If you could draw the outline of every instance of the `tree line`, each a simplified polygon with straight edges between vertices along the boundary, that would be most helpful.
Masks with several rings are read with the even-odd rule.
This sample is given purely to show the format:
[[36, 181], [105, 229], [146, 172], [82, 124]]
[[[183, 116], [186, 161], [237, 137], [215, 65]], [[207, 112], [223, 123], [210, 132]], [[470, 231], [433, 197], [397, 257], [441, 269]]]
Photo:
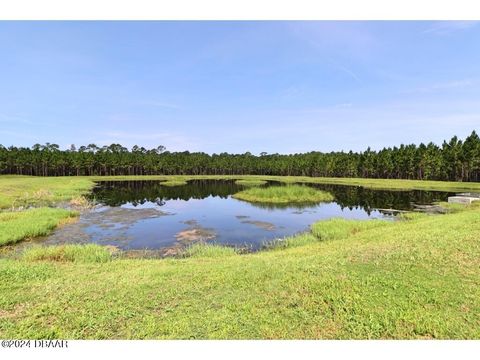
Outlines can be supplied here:
[[36, 144], [31, 147], [0, 146], [0, 174], [12, 174], [41, 176], [120, 175], [276, 175], [326, 177], [354, 177], [400, 179], [465, 181], [480, 181], [480, 138], [474, 130], [469, 136], [462, 140], [455, 136], [448, 141], [444, 141], [441, 146], [431, 143], [417, 145], [413, 144], [384, 148], [378, 152], [369, 148], [362, 152], [313, 152], [297, 154], [273, 154], [261, 153], [258, 157], [248, 152], [241, 154], [233, 154], [223, 153], [210, 155], [202, 152], [168, 152], [163, 145], [150, 150], [134, 145], [130, 150], [119, 144], [100, 147], [94, 144], [77, 147], [73, 145], [67, 150], [61, 150], [57, 144]]

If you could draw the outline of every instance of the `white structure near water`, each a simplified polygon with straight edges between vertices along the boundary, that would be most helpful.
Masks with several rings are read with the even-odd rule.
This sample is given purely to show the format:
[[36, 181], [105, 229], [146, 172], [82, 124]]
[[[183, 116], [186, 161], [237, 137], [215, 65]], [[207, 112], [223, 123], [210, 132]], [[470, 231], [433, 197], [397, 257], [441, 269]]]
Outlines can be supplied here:
[[475, 201], [480, 201], [480, 193], [461, 193], [454, 196], [448, 197], [448, 202], [451, 203], [470, 204]]

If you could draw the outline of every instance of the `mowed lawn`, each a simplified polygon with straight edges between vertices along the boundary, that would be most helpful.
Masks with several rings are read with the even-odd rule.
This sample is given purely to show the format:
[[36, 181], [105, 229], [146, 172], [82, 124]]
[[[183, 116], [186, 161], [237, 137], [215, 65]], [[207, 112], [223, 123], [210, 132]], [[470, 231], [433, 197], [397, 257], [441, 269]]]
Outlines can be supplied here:
[[421, 338], [480, 339], [480, 213], [479, 209], [439, 216], [422, 216], [381, 226], [352, 227], [351, 231], [324, 231], [316, 224], [314, 234], [330, 234], [322, 241], [307, 241], [304, 245], [244, 255], [226, 251], [222, 256], [210, 256], [209, 251], [183, 259], [156, 260], [136, 259], [106, 259], [102, 256], [76, 257], [77, 249], [70, 260], [60, 256], [59, 261], [45, 260], [35, 256], [0, 260], [0, 338], [154, 339], [159, 338], [190, 339], [314, 339]]

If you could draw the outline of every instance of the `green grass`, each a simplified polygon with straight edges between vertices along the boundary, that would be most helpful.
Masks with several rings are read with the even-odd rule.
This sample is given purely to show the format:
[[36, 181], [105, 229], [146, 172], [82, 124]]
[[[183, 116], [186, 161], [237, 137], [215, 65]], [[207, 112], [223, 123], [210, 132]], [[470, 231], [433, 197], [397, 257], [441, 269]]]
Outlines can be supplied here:
[[233, 198], [251, 202], [280, 204], [293, 203], [309, 203], [333, 201], [333, 197], [330, 193], [305, 186], [297, 185], [289, 185], [285, 186], [272, 186], [265, 188], [250, 188], [237, 193], [233, 195]]
[[380, 227], [391, 226], [395, 224], [393, 222], [381, 220], [371, 220], [367, 221], [346, 219], [342, 218], [333, 218], [328, 220], [315, 223], [311, 227], [312, 234], [320, 240], [330, 240], [343, 239], [349, 236], [363, 231]]
[[5, 245], [15, 243], [24, 239], [47, 235], [57, 226], [64, 222], [68, 222], [78, 214], [75, 212], [62, 209], [46, 208], [38, 208], [17, 212], [4, 212], [0, 213], [0, 245]]
[[302, 246], [311, 244], [319, 241], [319, 239], [309, 232], [305, 232], [307, 233], [302, 233], [294, 236], [290, 236], [282, 239], [277, 239], [266, 245], [267, 250], [273, 249], [274, 250], [283, 249]]
[[245, 186], [261, 186], [267, 184], [267, 181], [263, 180], [253, 179], [245, 179], [241, 180], [237, 180], [236, 179], [235, 184]]
[[94, 184], [90, 179], [79, 177], [40, 177], [18, 176], [0, 176], [0, 209], [25, 207], [30, 205], [37, 206], [41, 206], [53, 204], [62, 201], [68, 201], [76, 197], [87, 194], [93, 188]]
[[[416, 339], [431, 338], [454, 339], [480, 339], [480, 210], [475, 202], [470, 206], [456, 207], [446, 215], [402, 215], [402, 222], [330, 220], [312, 225], [312, 231], [277, 243], [274, 250], [239, 256], [234, 249], [208, 245], [197, 245], [189, 249], [185, 258], [160, 260], [112, 258], [110, 250], [93, 245], [31, 248], [19, 258], [0, 258], [0, 338], [153, 339], [162, 338], [197, 339], [347, 339]], [[386, 189], [415, 189], [449, 191], [480, 190], [480, 184], [388, 180], [217, 176], [199, 177], [34, 178], [14, 176], [0, 176], [0, 207], [7, 208], [47, 202], [68, 201], [89, 191], [96, 180], [131, 180], [248, 179], [357, 185]], [[75, 214], [65, 210], [43, 208], [16, 212], [0, 212], [0, 244], [48, 233], [60, 222], [69, 220]]]
[[185, 257], [204, 258], [222, 258], [228, 256], [237, 255], [237, 252], [235, 248], [229, 247], [210, 244], [195, 244], [188, 247], [185, 251], [184, 255]]
[[182, 180], [178, 180], [172, 179], [173, 180], [162, 181], [161, 184], [163, 186], [182, 186], [187, 184], [187, 181]]
[[220, 256], [193, 256], [189, 258], [161, 260], [143, 259], [118, 259], [102, 262], [37, 261], [26, 259], [0, 259], [0, 338], [151, 339], [163, 338], [186, 339], [278, 339], [392, 339], [480, 339], [480, 212], [472, 209], [457, 213], [392, 222], [385, 226], [365, 226], [353, 233], [351, 224], [334, 223], [336, 227], [348, 227], [347, 236], [341, 239], [336, 235], [328, 240], [301, 240], [299, 246], [244, 255]]
[[80, 245], [68, 244], [70, 245], [54, 246], [36, 246], [26, 249], [22, 255], [24, 260], [29, 262], [38, 261], [74, 262], [89, 263], [99, 263], [109, 261], [112, 259], [112, 253], [108, 247], [92, 244]]
[[445, 209], [450, 213], [459, 212], [463, 211], [467, 209], [480, 209], [480, 201], [475, 201], [470, 204], [451, 203], [445, 202], [441, 202], [435, 203], [439, 206]]

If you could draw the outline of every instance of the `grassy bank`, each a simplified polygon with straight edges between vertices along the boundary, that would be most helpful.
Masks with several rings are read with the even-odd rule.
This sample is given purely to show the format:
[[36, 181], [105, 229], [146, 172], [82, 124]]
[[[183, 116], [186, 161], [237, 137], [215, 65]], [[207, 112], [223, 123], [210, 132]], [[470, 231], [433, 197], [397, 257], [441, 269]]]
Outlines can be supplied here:
[[305, 186], [295, 185], [288, 185], [286, 186], [272, 186], [265, 188], [261, 188], [253, 187], [234, 194], [232, 197], [238, 199], [250, 202], [279, 204], [298, 203], [312, 203], [333, 201], [334, 197], [330, 193]]
[[239, 180], [251, 183], [253, 182], [276, 181], [287, 183], [312, 183], [333, 184], [353, 186], [361, 186], [374, 189], [405, 190], [430, 190], [455, 192], [468, 191], [480, 191], [480, 183], [469, 183], [413, 180], [370, 179], [354, 178], [322, 178], [300, 177], [260, 176], [222, 176], [218, 175], [206, 176], [120, 176], [98, 177], [44, 177], [8, 176], [2, 175], [0, 179], [0, 209], [30, 205], [54, 204], [55, 202], [64, 201], [86, 194], [94, 187], [96, 181], [156, 180], [163, 181], [163, 185], [184, 185], [186, 181], [196, 179]]
[[341, 223], [327, 222], [314, 225], [312, 233], [290, 239], [292, 246], [241, 256], [229, 250], [193, 249], [189, 258], [164, 260], [120, 259], [106, 261], [103, 257], [82, 261], [89, 251], [71, 261], [58, 256], [27, 256], [22, 259], [1, 259], [0, 267], [0, 338], [137, 338], [292, 338], [296, 339], [315, 338], [425, 338], [480, 339], [480, 213], [475, 209], [447, 215], [414, 217], [410, 220], [378, 225], [357, 226], [354, 222]]
[[302, 183], [343, 185], [352, 186], [361, 186], [372, 189], [395, 190], [426, 190], [452, 192], [475, 191], [480, 191], [480, 183], [450, 182], [440, 181], [407, 180], [385, 179], [347, 178], [330, 178], [297, 176], [273, 176], [251, 175], [203, 175], [199, 176], [121, 176], [99, 177], [86, 177], [94, 181], [101, 180], [109, 181], [124, 180], [172, 180], [176, 179], [185, 181], [206, 179], [215, 180], [250, 180], [277, 181], [287, 183], [293, 183], [297, 182]]
[[337, 178], [317, 177], [295, 176], [273, 176], [251, 175], [210, 175], [188, 176], [166, 176], [161, 175], [157, 176], [121, 176], [99, 177], [86, 177], [92, 181], [103, 180], [107, 181], [126, 180], [172, 180], [176, 179], [185, 181], [206, 179], [215, 180], [250, 180], [277, 181], [287, 183], [293, 183], [297, 182], [302, 183], [333, 184], [351, 186], [360, 186], [373, 189], [394, 190], [423, 190], [453, 192], [480, 191], [480, 183], [455, 182], [437, 181], [413, 180], [379, 179], [355, 178]]
[[39, 208], [18, 212], [4, 212], [0, 213], [0, 246], [10, 244], [29, 238], [47, 235], [57, 226], [72, 220], [78, 213], [62, 209], [46, 208]]
[[25, 207], [31, 205], [35, 206], [50, 205], [62, 201], [68, 201], [76, 197], [87, 194], [93, 187], [94, 183], [91, 179], [80, 177], [39, 177], [17, 176], [0, 176], [0, 209]]

